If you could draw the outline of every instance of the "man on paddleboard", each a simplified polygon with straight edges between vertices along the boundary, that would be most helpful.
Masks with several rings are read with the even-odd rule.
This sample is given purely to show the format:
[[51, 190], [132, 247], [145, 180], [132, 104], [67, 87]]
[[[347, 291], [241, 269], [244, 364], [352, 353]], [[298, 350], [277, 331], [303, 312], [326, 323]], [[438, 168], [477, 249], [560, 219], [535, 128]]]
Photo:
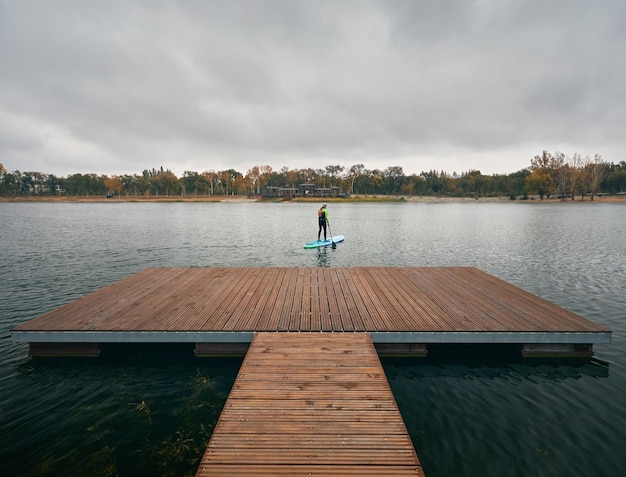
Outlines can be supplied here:
[[320, 235], [323, 228], [324, 234], [324, 240], [327, 241], [327, 233], [328, 213], [325, 202], [318, 211], [318, 222], [319, 226], [318, 233], [318, 242], [320, 239]]

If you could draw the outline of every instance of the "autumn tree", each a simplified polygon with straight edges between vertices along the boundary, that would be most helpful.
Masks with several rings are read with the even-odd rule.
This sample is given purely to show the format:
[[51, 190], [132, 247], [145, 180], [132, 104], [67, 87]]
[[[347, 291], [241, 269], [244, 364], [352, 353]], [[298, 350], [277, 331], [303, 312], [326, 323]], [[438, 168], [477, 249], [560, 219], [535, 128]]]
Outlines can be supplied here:
[[541, 167], [534, 170], [526, 179], [526, 186], [529, 192], [539, 195], [543, 201], [544, 196], [550, 197], [553, 187], [553, 179], [548, 168]]
[[266, 189], [270, 184], [270, 180], [272, 172], [272, 167], [268, 165], [262, 165], [259, 169], [260, 174], [259, 175], [259, 189], [262, 191]]
[[260, 186], [259, 182], [260, 176], [260, 170], [259, 166], [255, 166], [247, 171], [246, 176], [248, 178], [251, 188], [251, 194], [260, 194]]
[[553, 168], [553, 162], [554, 158], [548, 151], [544, 150], [541, 155], [537, 155], [531, 159], [531, 171], [534, 171], [538, 169], [544, 169], [548, 170]]
[[107, 190], [107, 196], [112, 196], [116, 193], [120, 196], [123, 185], [122, 181], [116, 176], [106, 177], [104, 180], [104, 184]]
[[7, 171], [2, 163], [0, 163], [0, 193], [2, 193], [4, 187], [3, 187], [5, 183], [5, 179], [7, 172]]
[[202, 173], [205, 183], [209, 185], [210, 189], [210, 193], [212, 196], [215, 192], [215, 190], [214, 189], [219, 180], [218, 178], [218, 174], [213, 170], [208, 170], [210, 171], [205, 171]]
[[600, 154], [595, 154], [594, 159], [586, 165], [587, 188], [590, 194], [591, 201], [593, 201], [595, 195], [599, 190], [600, 185], [606, 175], [607, 167]]
[[165, 170], [161, 169], [160, 173], [156, 176], [156, 181], [160, 188], [165, 191], [165, 195], [168, 196], [176, 192], [179, 182], [178, 178], [174, 173], [169, 170]]
[[234, 195], [236, 190], [236, 186], [235, 182], [239, 176], [240, 178], [242, 174], [232, 168], [228, 170], [220, 171], [217, 174], [218, 180], [218, 184], [221, 186], [223, 195]]
[[350, 183], [350, 190], [351, 194], [354, 194], [355, 182], [364, 174], [365, 168], [363, 164], [355, 164], [349, 168], [348, 172], [348, 176]]
[[574, 153], [569, 161], [571, 168], [572, 173], [571, 178], [570, 187], [571, 195], [571, 199], [574, 200], [577, 192], [581, 195], [581, 199], [583, 199], [585, 194], [584, 185], [585, 180], [584, 177], [584, 165], [585, 161], [580, 154]]
[[281, 168], [286, 178], [286, 183], [288, 186], [295, 187], [300, 183], [305, 181], [300, 181], [300, 174], [298, 170], [292, 170], [288, 169], [285, 165], [285, 167]]
[[555, 151], [552, 162], [548, 166], [552, 168], [553, 181], [554, 189], [557, 196], [563, 200], [567, 196], [571, 189], [572, 173], [570, 166], [567, 162], [565, 154], [559, 151]]
[[326, 172], [330, 177], [330, 186], [334, 186], [336, 177], [340, 175], [344, 170], [345, 169], [343, 166], [337, 165], [330, 165], [326, 166]]

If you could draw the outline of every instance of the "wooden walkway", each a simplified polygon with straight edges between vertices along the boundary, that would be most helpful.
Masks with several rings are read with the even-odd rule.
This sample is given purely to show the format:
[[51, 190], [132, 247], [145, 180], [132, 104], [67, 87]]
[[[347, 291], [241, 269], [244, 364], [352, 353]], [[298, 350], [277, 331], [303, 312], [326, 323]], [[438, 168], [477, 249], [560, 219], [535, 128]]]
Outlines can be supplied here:
[[260, 333], [255, 336], [199, 466], [196, 476], [309, 476], [313, 475], [336, 476], [422, 476], [422, 469], [390, 389], [372, 341], [367, 334], [325, 333]]
[[16, 327], [12, 330], [13, 340], [31, 343], [31, 353], [36, 344], [106, 343], [111, 342], [187, 342], [199, 344], [250, 343], [256, 331], [369, 332], [377, 347], [389, 344], [469, 343], [519, 343], [531, 347], [550, 345], [557, 350], [581, 345], [584, 352], [590, 352], [592, 343], [610, 343], [611, 331], [580, 316], [477, 269], [467, 267], [433, 268], [401, 267], [277, 268], [166, 268], [148, 269]]

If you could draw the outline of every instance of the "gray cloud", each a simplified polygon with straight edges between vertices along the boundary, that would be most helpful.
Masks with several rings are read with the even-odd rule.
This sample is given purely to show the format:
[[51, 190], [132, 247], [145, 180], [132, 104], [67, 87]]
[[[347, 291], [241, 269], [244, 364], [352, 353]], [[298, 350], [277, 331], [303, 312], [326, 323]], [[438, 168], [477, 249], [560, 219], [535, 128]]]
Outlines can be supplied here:
[[235, 169], [244, 172], [256, 164], [295, 168], [361, 164], [370, 169], [399, 165], [409, 174], [432, 169], [461, 172], [478, 168], [484, 173], [513, 172], [527, 166], [531, 157], [545, 149], [592, 155], [599, 152], [608, 162], [625, 160], [626, 85], [622, 58], [626, 57], [626, 4], [620, 1], [446, 1], [262, 1], [254, 2], [152, 1], [108, 2], [0, 0], [0, 160], [8, 170], [34, 170], [62, 175], [76, 172], [139, 173], [144, 169], [163, 166], [180, 175], [184, 170]]

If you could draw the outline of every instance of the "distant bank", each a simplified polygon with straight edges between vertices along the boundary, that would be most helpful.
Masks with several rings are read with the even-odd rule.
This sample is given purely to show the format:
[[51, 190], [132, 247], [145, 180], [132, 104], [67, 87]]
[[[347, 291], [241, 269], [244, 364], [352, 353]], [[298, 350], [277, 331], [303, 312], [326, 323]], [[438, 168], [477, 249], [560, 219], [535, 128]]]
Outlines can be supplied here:
[[[583, 200], [578, 196], [574, 200], [568, 199], [528, 197], [528, 199], [511, 199], [507, 197], [481, 197], [477, 198], [465, 197], [408, 196], [370, 195], [355, 195], [345, 198], [299, 198], [284, 200], [275, 198], [267, 199], [255, 196], [153, 196], [122, 196], [108, 197], [103, 196], [28, 196], [0, 197], [0, 202], [52, 202], [65, 203], [78, 202], [82, 203], [113, 202], [221, 202], [238, 203], [261, 202], [366, 202], [416, 202], [439, 203], [476, 202], [493, 202], [548, 203], [569, 203], [592, 202], [587, 195]], [[611, 202], [626, 203], [626, 196], [610, 196], [594, 197], [593, 202], [604, 203]]]

